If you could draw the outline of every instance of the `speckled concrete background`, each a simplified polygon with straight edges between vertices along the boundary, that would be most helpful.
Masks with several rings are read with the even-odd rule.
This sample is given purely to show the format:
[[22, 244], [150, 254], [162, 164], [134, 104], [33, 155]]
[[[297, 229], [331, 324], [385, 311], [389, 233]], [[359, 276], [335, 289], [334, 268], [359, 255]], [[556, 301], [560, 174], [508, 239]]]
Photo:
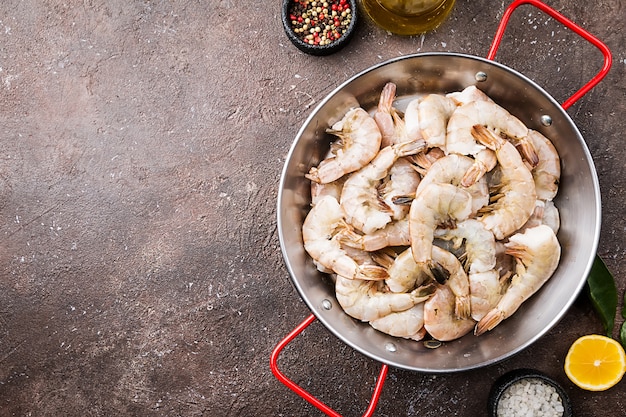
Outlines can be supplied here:
[[[321, 414], [277, 381], [269, 370], [269, 356], [275, 345], [310, 313], [291, 285], [281, 256], [276, 228], [275, 207], [280, 172], [293, 138], [314, 105], [341, 82], [360, 71], [388, 59], [415, 52], [452, 51], [485, 56], [507, 1], [459, 0], [451, 18], [434, 33], [408, 38], [392, 36], [363, 18], [353, 41], [339, 54], [323, 58], [308, 56], [293, 48], [282, 31], [279, 1], [112, 1], [5, 0], [0, 3], [0, 247], [0, 416], [308, 416]], [[625, 407], [626, 383], [600, 394], [574, 388], [561, 369], [568, 346], [579, 335], [602, 331], [587, 299], [582, 295], [558, 326], [530, 348], [511, 359], [485, 369], [449, 375], [433, 375], [390, 369], [376, 416], [482, 416], [491, 382], [507, 370], [532, 365], [559, 380], [573, 399], [576, 416], [621, 416]], [[626, 69], [624, 1], [616, 0], [595, 2], [552, 0], [547, 3], [595, 34], [613, 50], [614, 64], [609, 77], [568, 111], [587, 141], [597, 167], [602, 192], [603, 222], [599, 251], [617, 278], [620, 295], [626, 288], [625, 157]], [[526, 74], [562, 101], [600, 69], [600, 55], [594, 48], [537, 11], [525, 6], [513, 19], [497, 60]], [[282, 354], [280, 365], [299, 383], [346, 416], [363, 414], [381, 364], [355, 353], [316, 322]]]

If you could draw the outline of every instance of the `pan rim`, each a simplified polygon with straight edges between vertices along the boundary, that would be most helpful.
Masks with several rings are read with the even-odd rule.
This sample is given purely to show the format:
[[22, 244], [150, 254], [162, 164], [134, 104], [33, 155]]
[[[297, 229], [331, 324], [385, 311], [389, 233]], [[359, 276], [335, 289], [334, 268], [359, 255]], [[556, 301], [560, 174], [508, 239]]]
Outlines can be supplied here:
[[589, 258], [585, 263], [582, 276], [586, 278], [592, 266], [598, 247], [601, 228], [601, 199], [599, 183], [593, 159], [585, 142], [576, 125], [567, 113], [556, 100], [535, 82], [512, 68], [488, 59], [463, 53], [445, 52], [429, 52], [401, 56], [379, 63], [357, 73], [340, 84], [325, 96], [315, 107], [302, 124], [298, 131], [286, 157], [280, 177], [277, 204], [277, 223], [281, 252], [292, 283], [303, 301], [324, 327], [346, 344], [357, 351], [379, 362], [398, 368], [414, 371], [429, 373], [445, 373], [466, 371], [489, 366], [502, 361], [513, 356], [529, 347], [553, 328], [563, 317], [567, 313], [585, 285], [586, 279], [581, 279], [559, 313], [554, 316], [543, 328], [542, 330], [514, 349], [486, 361], [455, 368], [438, 369], [417, 367], [400, 363], [373, 352], [347, 338], [325, 315], [321, 313], [322, 307], [313, 303], [302, 286], [293, 267], [289, 261], [283, 224], [282, 207], [285, 196], [286, 180], [288, 174], [289, 164], [302, 137], [304, 132], [320, 111], [330, 100], [347, 86], [364, 75], [400, 61], [436, 57], [454, 57], [477, 61], [481, 63], [495, 66], [521, 79], [535, 88], [539, 93], [543, 94], [580, 135], [582, 150], [592, 173], [591, 180], [594, 193], [594, 207], [597, 213], [593, 226], [594, 233], [592, 237], [591, 250]]

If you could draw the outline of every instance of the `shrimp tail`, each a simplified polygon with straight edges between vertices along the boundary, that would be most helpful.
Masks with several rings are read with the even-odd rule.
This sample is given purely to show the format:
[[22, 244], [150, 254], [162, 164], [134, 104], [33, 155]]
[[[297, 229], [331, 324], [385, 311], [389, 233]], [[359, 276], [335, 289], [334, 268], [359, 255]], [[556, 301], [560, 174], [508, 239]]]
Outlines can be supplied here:
[[389, 82], [382, 89], [378, 105], [378, 111], [387, 113], [391, 112], [393, 102], [396, 97], [396, 84]]
[[485, 315], [476, 325], [474, 332], [475, 336], [479, 336], [486, 332], [491, 330], [494, 328], [506, 318], [505, 313], [498, 309], [494, 308]]
[[536, 167], [539, 162], [539, 157], [535, 148], [532, 142], [528, 139], [524, 139], [518, 142], [520, 143], [516, 147], [522, 156], [524, 160], [528, 162], [532, 168]]
[[422, 139], [418, 139], [414, 140], [408, 141], [396, 145], [397, 148], [396, 153], [398, 156], [398, 158], [417, 155], [421, 153], [425, 148], [426, 150], [427, 145], [426, 141]]
[[358, 269], [356, 278], [366, 280], [372, 280], [377, 281], [387, 279], [389, 275], [386, 269], [380, 266], [372, 265], [362, 265]]
[[321, 183], [321, 181], [319, 177], [319, 169], [316, 167], [311, 167], [310, 171], [306, 174], [305, 173], [305, 178], [317, 183]]
[[464, 187], [469, 187], [476, 183], [485, 173], [485, 167], [481, 164], [473, 164], [465, 173], [461, 180], [461, 185]]
[[411, 194], [413, 195], [402, 195], [394, 196], [392, 199], [393, 204], [397, 205], [410, 206], [412, 202], [415, 198], [415, 194]]
[[363, 236], [355, 231], [352, 227], [349, 226], [344, 228], [337, 234], [337, 238], [341, 244], [343, 244], [349, 247], [356, 248], [358, 249], [362, 247], [363, 243]]
[[471, 310], [470, 297], [468, 296], [457, 296], [455, 299], [455, 316], [459, 319], [466, 319], [470, 318], [471, 314]]
[[477, 124], [472, 127], [471, 133], [474, 138], [482, 144], [488, 148], [495, 151], [501, 147], [500, 142], [502, 139], [497, 136], [486, 127], [482, 125]]
[[393, 263], [397, 255], [393, 250], [385, 248], [381, 250], [376, 251], [371, 254], [373, 260], [380, 265], [387, 269], [389, 269]]
[[410, 293], [414, 302], [417, 303], [423, 302], [430, 298], [435, 292], [437, 288], [436, 284], [433, 282], [429, 282], [423, 285], [422, 285], [415, 289]]

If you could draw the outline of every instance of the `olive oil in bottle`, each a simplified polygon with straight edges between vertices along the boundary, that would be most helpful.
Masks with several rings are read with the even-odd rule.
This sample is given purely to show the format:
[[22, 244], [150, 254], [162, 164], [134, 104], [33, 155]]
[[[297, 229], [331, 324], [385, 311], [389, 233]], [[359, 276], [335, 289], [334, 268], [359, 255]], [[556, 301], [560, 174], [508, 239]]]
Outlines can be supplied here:
[[440, 25], [448, 16], [454, 7], [455, 0], [362, 0], [362, 5], [364, 10], [371, 19], [378, 25], [384, 29], [399, 35], [413, 35], [423, 33], [434, 29]]

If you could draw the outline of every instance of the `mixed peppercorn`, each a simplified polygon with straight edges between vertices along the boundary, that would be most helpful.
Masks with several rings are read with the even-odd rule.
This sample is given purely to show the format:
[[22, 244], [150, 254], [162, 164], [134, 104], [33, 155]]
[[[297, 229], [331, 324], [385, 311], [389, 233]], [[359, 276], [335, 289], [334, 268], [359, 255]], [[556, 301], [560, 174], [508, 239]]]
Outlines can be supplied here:
[[304, 42], [310, 45], [328, 45], [340, 39], [346, 32], [352, 19], [352, 11], [348, 0], [294, 0], [291, 7], [289, 17], [291, 21], [293, 32]]

